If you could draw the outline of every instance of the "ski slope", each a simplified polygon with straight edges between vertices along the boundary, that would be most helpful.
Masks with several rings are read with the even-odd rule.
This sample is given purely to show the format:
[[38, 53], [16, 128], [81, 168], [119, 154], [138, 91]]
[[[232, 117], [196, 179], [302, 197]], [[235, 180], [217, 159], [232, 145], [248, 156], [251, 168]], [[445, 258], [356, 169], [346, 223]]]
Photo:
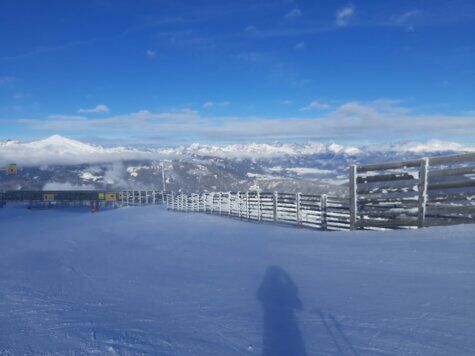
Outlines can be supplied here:
[[43, 210], [29, 211], [18, 205], [0, 209], [0, 354], [80, 354], [237, 355], [474, 355], [475, 349], [475, 225], [423, 229], [414, 231], [364, 232], [323, 232], [242, 222], [217, 216], [168, 212], [157, 206], [124, 208], [92, 214], [86, 210]]

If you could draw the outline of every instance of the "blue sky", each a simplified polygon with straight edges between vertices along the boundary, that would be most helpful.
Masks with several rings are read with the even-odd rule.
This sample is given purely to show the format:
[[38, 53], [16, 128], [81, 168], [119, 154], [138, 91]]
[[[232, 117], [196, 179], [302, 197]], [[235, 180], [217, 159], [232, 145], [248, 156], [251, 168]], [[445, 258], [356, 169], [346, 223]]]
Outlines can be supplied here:
[[475, 144], [475, 1], [322, 1], [266, 0], [222, 1], [145, 0], [123, 1], [104, 0], [50, 1], [2, 0], [0, 4], [0, 139], [33, 139], [57, 134], [99, 143], [173, 145], [193, 142], [220, 143], [251, 141], [331, 141], [363, 144], [393, 141], [439, 139]]

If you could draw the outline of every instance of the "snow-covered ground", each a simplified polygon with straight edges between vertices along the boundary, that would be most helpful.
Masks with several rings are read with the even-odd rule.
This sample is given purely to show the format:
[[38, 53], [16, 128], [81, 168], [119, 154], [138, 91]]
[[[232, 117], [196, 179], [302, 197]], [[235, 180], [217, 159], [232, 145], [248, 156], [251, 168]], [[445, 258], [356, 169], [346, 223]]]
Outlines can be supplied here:
[[322, 232], [242, 222], [216, 216], [168, 212], [159, 207], [124, 208], [92, 214], [84, 210], [54, 210], [30, 211], [19, 207], [11, 206], [0, 210], [0, 354], [66, 354], [70, 353], [189, 355], [261, 355], [265, 344], [269, 355], [474, 355], [475, 349], [475, 225], [424, 229], [416, 231], [364, 232]]

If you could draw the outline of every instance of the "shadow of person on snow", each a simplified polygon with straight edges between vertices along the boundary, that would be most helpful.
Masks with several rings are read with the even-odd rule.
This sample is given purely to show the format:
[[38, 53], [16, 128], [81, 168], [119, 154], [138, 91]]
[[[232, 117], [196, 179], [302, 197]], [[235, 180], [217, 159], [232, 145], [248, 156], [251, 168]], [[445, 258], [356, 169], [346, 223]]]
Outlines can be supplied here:
[[302, 304], [298, 297], [298, 289], [288, 274], [280, 266], [268, 266], [265, 276], [257, 292], [257, 298], [262, 305], [263, 311], [263, 350], [262, 355], [267, 356], [303, 356], [307, 355], [304, 343], [297, 322], [294, 311], [302, 309]]

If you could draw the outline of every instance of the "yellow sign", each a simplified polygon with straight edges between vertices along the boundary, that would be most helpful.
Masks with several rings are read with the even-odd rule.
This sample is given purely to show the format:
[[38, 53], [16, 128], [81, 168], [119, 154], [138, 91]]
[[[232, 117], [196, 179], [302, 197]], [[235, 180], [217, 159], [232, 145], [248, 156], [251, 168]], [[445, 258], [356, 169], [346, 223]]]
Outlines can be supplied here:
[[108, 201], [116, 201], [116, 194], [114, 193], [106, 193], [105, 196], [105, 200]]
[[54, 201], [54, 194], [43, 194], [43, 201]]
[[104, 200], [105, 198], [104, 193], [98, 193], [98, 199], [100, 200]]
[[9, 164], [7, 168], [7, 174], [9, 175], [13, 175], [17, 174], [17, 168], [16, 164]]

